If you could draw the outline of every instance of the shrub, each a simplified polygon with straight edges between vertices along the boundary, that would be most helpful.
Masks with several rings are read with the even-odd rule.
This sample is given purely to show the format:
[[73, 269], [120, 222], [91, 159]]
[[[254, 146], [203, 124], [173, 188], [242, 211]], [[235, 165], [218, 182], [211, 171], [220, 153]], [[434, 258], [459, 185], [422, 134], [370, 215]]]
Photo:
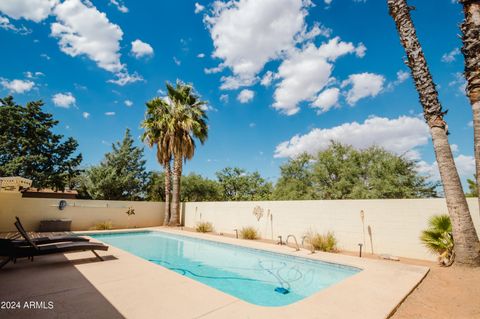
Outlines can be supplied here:
[[89, 229], [94, 230], [108, 230], [113, 229], [113, 226], [111, 221], [106, 221], [98, 223], [96, 225]]
[[320, 234], [316, 232], [308, 232], [306, 236], [307, 241], [312, 245], [315, 250], [317, 250], [325, 252], [336, 252], [338, 251], [337, 246], [337, 240], [334, 234], [334, 233], [329, 231], [329, 232], [322, 234]]
[[199, 232], [203, 233], [212, 232], [213, 230], [213, 225], [209, 222], [198, 222], [196, 226], [196, 231]]
[[250, 227], [243, 227], [240, 231], [240, 236], [242, 239], [246, 239], [253, 240], [260, 238], [259, 237], [258, 231], [253, 227], [249, 226]]
[[438, 255], [438, 260], [441, 265], [445, 266], [449, 266], [453, 264], [455, 256], [454, 253], [454, 243], [452, 233], [452, 227], [450, 217], [445, 214], [439, 215], [432, 216], [429, 220], [429, 228], [423, 231], [422, 232], [420, 238], [426, 248], [433, 253]]

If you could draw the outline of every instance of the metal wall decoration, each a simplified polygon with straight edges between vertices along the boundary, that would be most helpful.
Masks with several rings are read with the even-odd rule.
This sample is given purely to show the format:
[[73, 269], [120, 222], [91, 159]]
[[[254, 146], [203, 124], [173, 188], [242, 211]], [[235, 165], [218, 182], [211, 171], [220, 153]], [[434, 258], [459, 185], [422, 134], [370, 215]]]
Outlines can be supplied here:
[[58, 205], [58, 209], [60, 210], [64, 210], [67, 205], [68, 205], [66, 201], [64, 200], [60, 200]]
[[257, 218], [257, 222], [258, 221], [263, 217], [264, 213], [264, 209], [262, 207], [258, 206], [256, 206], [253, 211], [253, 215]]

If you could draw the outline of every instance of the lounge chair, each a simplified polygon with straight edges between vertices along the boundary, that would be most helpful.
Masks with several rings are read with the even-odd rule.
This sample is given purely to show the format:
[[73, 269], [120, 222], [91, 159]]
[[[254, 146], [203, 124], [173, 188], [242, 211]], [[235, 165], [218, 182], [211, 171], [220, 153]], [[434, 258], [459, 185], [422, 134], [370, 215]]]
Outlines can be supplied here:
[[15, 224], [24, 238], [28, 245], [20, 246], [13, 243], [12, 240], [4, 239], [0, 239], [0, 256], [8, 257], [2, 262], [0, 262], [0, 268], [1, 268], [11, 261], [15, 262], [17, 258], [23, 258], [27, 257], [33, 259], [34, 256], [48, 255], [71, 252], [86, 251], [90, 251], [98, 258], [103, 261], [102, 257], [98, 255], [97, 250], [107, 251], [109, 247], [101, 243], [83, 242], [67, 242], [55, 244], [37, 245], [27, 233], [19, 226], [17, 221]]
[[[36, 245], [41, 245], [54, 243], [67, 242], [87, 242], [90, 240], [84, 237], [76, 236], [47, 236], [49, 237], [30, 238]], [[15, 217], [17, 222], [14, 224], [19, 232], [22, 233], [22, 232], [27, 233], [20, 220], [19, 217]], [[20, 246], [23, 245], [28, 245], [28, 242], [26, 240], [12, 239], [12, 243]]]

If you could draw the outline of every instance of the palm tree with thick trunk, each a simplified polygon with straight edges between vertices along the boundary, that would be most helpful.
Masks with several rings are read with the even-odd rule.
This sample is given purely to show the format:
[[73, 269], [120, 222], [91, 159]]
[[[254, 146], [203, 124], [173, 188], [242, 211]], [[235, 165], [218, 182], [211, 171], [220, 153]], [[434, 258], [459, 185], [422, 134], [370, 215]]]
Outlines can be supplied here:
[[[476, 176], [477, 190], [480, 183], [480, 0], [458, 0], [463, 6], [465, 19], [461, 26], [463, 43], [462, 52], [464, 56], [465, 64], [465, 77], [467, 81], [466, 92], [472, 106], [473, 118], [474, 140], [474, 150], [476, 165]], [[480, 205], [480, 196], [479, 203]]]
[[172, 178], [172, 194], [171, 215], [169, 223], [170, 226], [176, 226], [180, 224], [180, 188], [183, 165], [183, 161], [193, 158], [195, 151], [195, 140], [199, 140], [202, 144], [206, 141], [208, 134], [207, 117], [205, 111], [206, 102], [202, 101], [195, 92], [192, 86], [179, 81], [178, 80], [175, 86], [167, 83], [167, 97], [172, 106], [170, 130], [168, 134], [174, 159], [174, 164]]
[[469, 210], [447, 136], [448, 130], [444, 117], [445, 113], [442, 109], [436, 88], [431, 75], [422, 49], [417, 37], [415, 28], [410, 15], [412, 8], [408, 6], [406, 0], [387, 0], [389, 11], [395, 22], [400, 39], [407, 56], [407, 64], [411, 71], [422, 106], [425, 120], [430, 129], [436, 158], [438, 165], [442, 182], [449, 214], [452, 222], [453, 234], [455, 247], [456, 263], [464, 265], [480, 266], [480, 244]]
[[157, 146], [156, 156], [159, 163], [163, 166], [165, 174], [165, 213], [163, 225], [167, 225], [170, 221], [171, 209], [170, 203], [171, 193], [171, 164], [173, 153], [171, 147], [169, 131], [171, 124], [171, 118], [172, 108], [170, 104], [167, 100], [160, 98], [155, 98], [146, 103], [147, 109], [145, 119], [142, 124], [145, 131], [142, 137], [143, 141], [147, 143], [150, 147]]

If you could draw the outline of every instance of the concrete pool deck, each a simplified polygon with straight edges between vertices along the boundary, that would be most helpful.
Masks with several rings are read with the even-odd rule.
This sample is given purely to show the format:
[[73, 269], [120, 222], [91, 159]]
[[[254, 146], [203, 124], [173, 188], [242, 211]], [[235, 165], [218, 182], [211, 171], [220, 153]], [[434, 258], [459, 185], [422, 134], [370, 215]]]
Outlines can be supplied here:
[[286, 254], [353, 266], [363, 269], [363, 271], [294, 304], [280, 307], [264, 307], [251, 304], [181, 275], [112, 246], [107, 252], [100, 252], [107, 260], [103, 262], [98, 262], [90, 252], [74, 253], [63, 255], [39, 257], [32, 263], [24, 259], [0, 269], [0, 301], [20, 301], [23, 309], [24, 301], [52, 301], [55, 309], [42, 309], [0, 310], [0, 318], [20, 318], [24, 317], [47, 318], [57, 317], [82, 318], [228, 318], [387, 318], [403, 300], [428, 273], [429, 268], [379, 260], [374, 260], [342, 255], [316, 252], [313, 256], [308, 250], [296, 251], [290, 247], [205, 234], [199, 234], [169, 228], [157, 227], [147, 230], [156, 230]]

